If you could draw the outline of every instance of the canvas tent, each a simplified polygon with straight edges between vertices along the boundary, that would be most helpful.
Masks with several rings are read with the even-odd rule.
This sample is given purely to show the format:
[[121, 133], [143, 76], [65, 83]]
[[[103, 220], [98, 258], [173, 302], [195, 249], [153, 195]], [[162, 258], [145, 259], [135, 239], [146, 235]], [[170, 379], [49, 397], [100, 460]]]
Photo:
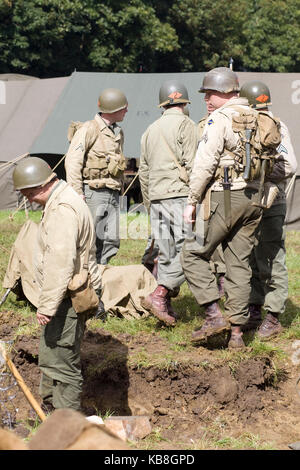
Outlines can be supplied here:
[[[129, 110], [122, 124], [125, 134], [124, 155], [129, 158], [139, 158], [140, 148], [140, 139], [147, 126], [160, 116], [161, 110], [157, 107], [159, 88], [163, 81], [174, 78], [184, 83], [188, 90], [191, 102], [189, 106], [190, 116], [196, 123], [206, 112], [203, 94], [198, 93], [205, 72], [194, 73], [148, 74], [139, 73], [133, 74], [76, 72], [69, 77], [50, 79], [2, 82], [0, 77], [0, 85], [6, 85], [6, 105], [0, 104], [2, 110], [0, 122], [0, 161], [10, 161], [23, 153], [28, 152], [32, 155], [40, 155], [55, 163], [64, 155], [68, 148], [67, 131], [70, 121], [84, 121], [92, 118], [97, 112], [97, 99], [102, 89], [109, 87], [121, 88], [125, 93], [129, 102]], [[241, 85], [249, 80], [262, 80], [270, 87], [273, 105], [272, 112], [286, 123], [290, 131], [295, 151], [300, 147], [300, 136], [298, 129], [300, 102], [300, 74], [253, 73], [238, 72]], [[287, 220], [289, 229], [300, 229], [300, 217], [298, 209], [300, 205], [300, 154], [297, 154], [298, 162], [297, 179], [290, 195]], [[12, 188], [8, 173], [0, 176], [0, 190], [3, 197], [0, 209], [15, 207], [15, 195], [12, 200]]]
[[[42, 80], [21, 75], [6, 74], [0, 76], [0, 168], [4, 164], [13, 160], [20, 156], [29, 152], [32, 145], [40, 134], [60, 95], [69, 77]], [[11, 175], [12, 175], [13, 166], [6, 166], [4, 171], [0, 171], [0, 189], [1, 199], [0, 209], [12, 209], [16, 208], [17, 200], [17, 195], [13, 188]], [[62, 156], [58, 155], [51, 158], [51, 162], [55, 161]], [[47, 151], [42, 152], [46, 158]], [[55, 138], [54, 134], [51, 139]]]

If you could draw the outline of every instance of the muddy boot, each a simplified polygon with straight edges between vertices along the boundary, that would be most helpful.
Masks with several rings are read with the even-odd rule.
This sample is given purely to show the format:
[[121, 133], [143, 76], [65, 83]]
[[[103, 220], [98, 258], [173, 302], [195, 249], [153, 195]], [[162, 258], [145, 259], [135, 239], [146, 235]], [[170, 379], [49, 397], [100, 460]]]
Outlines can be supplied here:
[[169, 314], [168, 307], [168, 299], [169, 293], [168, 289], [161, 285], [158, 285], [154, 292], [153, 292], [145, 298], [141, 299], [141, 304], [144, 308], [155, 316], [167, 325], [174, 325], [176, 321], [174, 317]]
[[254, 304], [250, 304], [249, 307], [248, 311], [250, 315], [250, 316], [247, 323], [246, 324], [242, 326], [242, 331], [246, 331], [253, 330], [257, 329], [261, 324], [262, 322], [261, 309], [261, 305]]
[[181, 288], [174, 288], [173, 290], [169, 290], [167, 298], [167, 306], [169, 315], [170, 315], [177, 320], [179, 318], [179, 314], [176, 312], [174, 310], [171, 303], [171, 299], [176, 297], [179, 295], [180, 289]]
[[237, 350], [238, 349], [244, 349], [245, 347], [245, 345], [242, 336], [243, 336], [243, 332], [241, 331], [241, 327], [236, 327], [232, 326], [231, 331], [231, 336], [230, 340], [228, 344], [228, 348]]
[[268, 339], [273, 337], [282, 332], [284, 330], [283, 329], [278, 319], [279, 314], [273, 313], [267, 313], [267, 314], [260, 327], [257, 333], [258, 338], [262, 340]]
[[225, 295], [224, 284], [225, 278], [224, 274], [220, 274], [218, 278], [218, 288], [220, 296], [221, 297], [223, 297]]
[[206, 318], [203, 325], [200, 330], [197, 330], [192, 333], [191, 341], [194, 343], [206, 340], [210, 337], [214, 336], [220, 333], [230, 330], [230, 325], [228, 321], [224, 319], [224, 318], [217, 302], [213, 302], [208, 304], [207, 304], [206, 308], [205, 313]]

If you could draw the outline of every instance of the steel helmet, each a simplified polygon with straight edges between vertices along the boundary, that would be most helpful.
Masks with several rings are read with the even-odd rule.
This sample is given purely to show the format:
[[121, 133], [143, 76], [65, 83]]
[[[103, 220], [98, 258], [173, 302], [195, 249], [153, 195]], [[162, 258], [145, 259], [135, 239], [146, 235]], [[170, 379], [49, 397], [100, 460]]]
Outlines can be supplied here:
[[161, 85], [159, 93], [159, 107], [170, 105], [190, 103], [187, 90], [185, 86], [181, 83], [175, 80], [168, 80]]
[[42, 159], [35, 157], [27, 157], [20, 161], [16, 166], [13, 172], [13, 180], [14, 188], [18, 190], [40, 186], [49, 181], [57, 175], [52, 171], [49, 165]]
[[263, 108], [267, 106], [272, 104], [271, 101], [271, 97], [269, 88], [263, 82], [259, 81], [249, 81], [244, 84], [241, 88], [240, 93], [240, 97], [244, 97], [248, 99], [250, 106], [254, 108]]
[[100, 112], [110, 114], [116, 112], [125, 108], [128, 106], [128, 102], [126, 96], [121, 90], [113, 88], [107, 88], [101, 93], [98, 100], [98, 104]]
[[218, 91], [222, 93], [228, 93], [234, 91], [238, 92], [240, 88], [239, 86], [239, 82], [237, 74], [230, 69], [226, 67], [218, 67], [211, 70], [205, 74], [201, 88], [198, 90], [200, 93], [204, 93], [209, 90]]

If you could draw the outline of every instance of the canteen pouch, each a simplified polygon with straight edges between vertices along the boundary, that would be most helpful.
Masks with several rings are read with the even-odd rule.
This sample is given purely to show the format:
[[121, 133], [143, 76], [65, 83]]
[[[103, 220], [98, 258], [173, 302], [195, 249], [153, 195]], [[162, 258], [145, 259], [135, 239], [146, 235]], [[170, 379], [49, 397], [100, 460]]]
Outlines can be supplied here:
[[90, 275], [86, 269], [83, 273], [76, 274], [70, 282], [69, 281], [68, 289], [74, 311], [78, 314], [97, 309], [99, 304], [99, 299], [97, 294], [91, 283]]

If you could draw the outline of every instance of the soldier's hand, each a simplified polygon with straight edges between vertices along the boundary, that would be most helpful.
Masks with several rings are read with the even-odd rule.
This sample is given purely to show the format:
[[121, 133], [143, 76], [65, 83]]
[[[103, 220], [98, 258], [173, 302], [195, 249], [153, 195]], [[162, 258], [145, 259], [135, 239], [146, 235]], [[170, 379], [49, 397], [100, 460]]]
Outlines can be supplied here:
[[52, 317], [46, 315], [40, 314], [38, 311], [37, 314], [37, 320], [39, 324], [43, 326], [44, 325], [45, 325], [50, 322]]
[[185, 222], [185, 223], [190, 224], [194, 222], [195, 222], [195, 218], [196, 208], [194, 205], [187, 205], [184, 211], [183, 217]]

